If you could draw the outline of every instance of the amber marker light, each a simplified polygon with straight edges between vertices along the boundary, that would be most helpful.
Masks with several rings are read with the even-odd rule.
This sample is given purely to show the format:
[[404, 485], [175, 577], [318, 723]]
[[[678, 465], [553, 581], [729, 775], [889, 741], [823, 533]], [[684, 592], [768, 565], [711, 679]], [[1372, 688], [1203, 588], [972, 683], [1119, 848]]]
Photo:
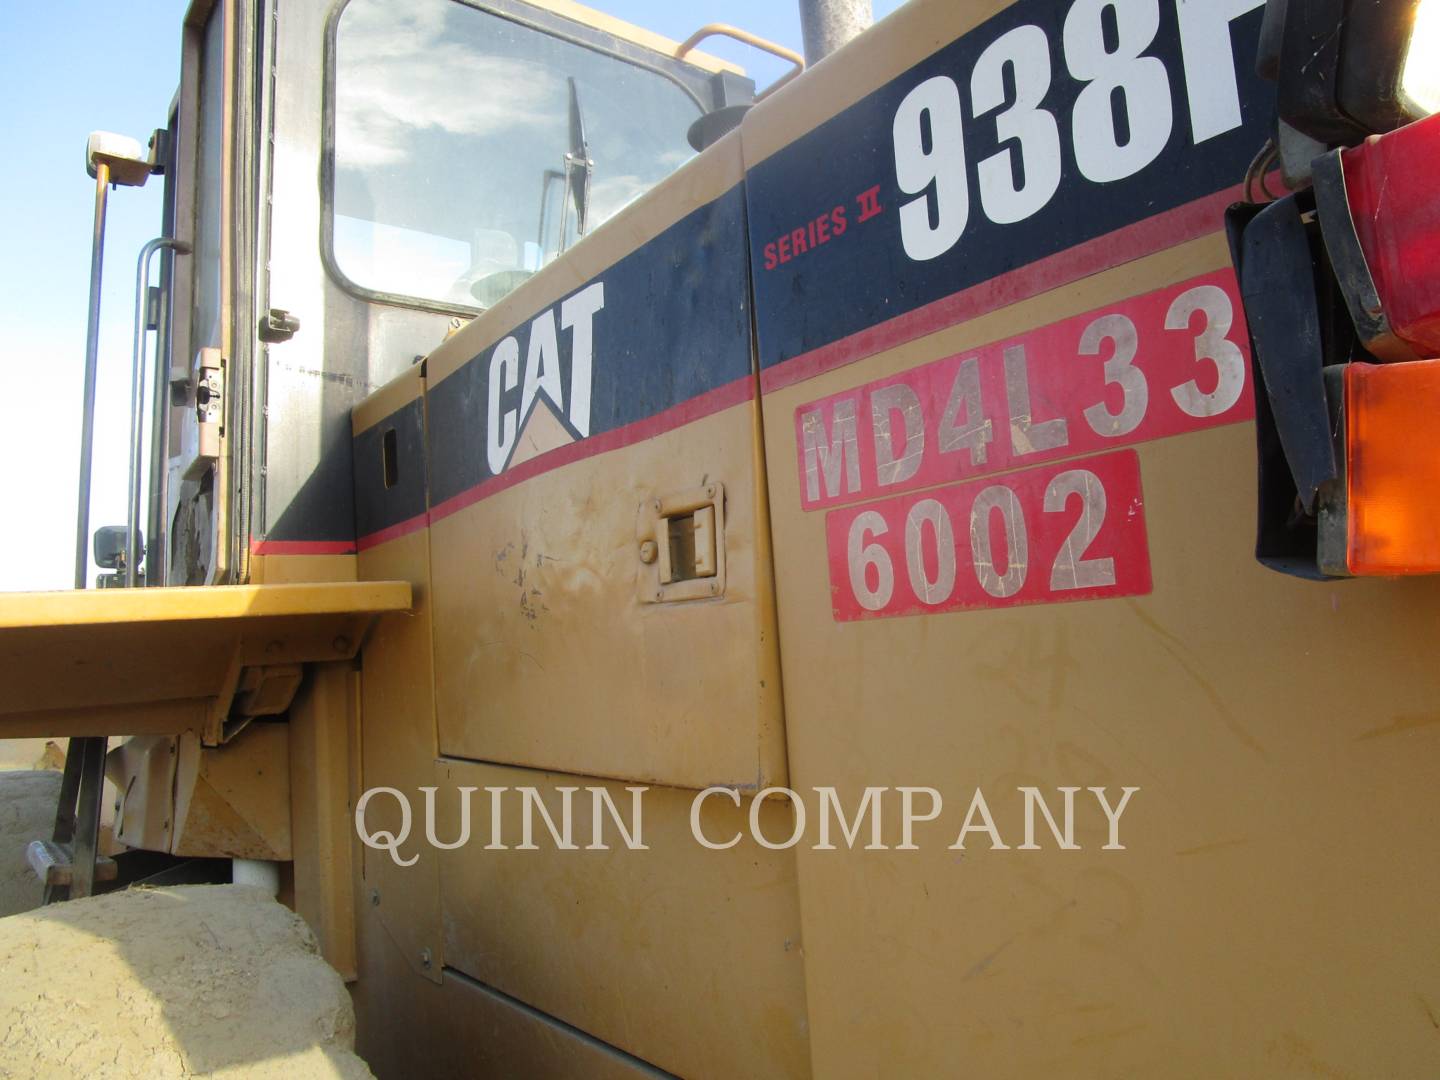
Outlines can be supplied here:
[[1440, 415], [1440, 359], [1394, 364], [1351, 363], [1345, 370], [1348, 522], [1348, 564], [1351, 574], [1376, 576], [1440, 573], [1440, 456], [1434, 438], [1436, 420]]

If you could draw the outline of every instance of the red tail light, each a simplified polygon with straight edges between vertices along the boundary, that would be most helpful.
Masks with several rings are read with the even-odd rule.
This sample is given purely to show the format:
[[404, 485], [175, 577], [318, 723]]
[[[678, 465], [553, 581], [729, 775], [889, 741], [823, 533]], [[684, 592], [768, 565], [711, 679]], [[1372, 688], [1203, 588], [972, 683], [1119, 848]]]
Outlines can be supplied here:
[[1356, 148], [1340, 153], [1354, 231], [1373, 280], [1381, 311], [1395, 337], [1406, 343], [1418, 358], [1440, 357], [1440, 114], [1383, 135], [1372, 137]]

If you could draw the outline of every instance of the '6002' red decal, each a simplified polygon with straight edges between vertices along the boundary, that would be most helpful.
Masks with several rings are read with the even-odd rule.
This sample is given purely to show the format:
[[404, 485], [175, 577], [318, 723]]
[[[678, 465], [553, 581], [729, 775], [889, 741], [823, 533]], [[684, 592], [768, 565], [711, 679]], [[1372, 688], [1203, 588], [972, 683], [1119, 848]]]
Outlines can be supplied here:
[[838, 621], [1145, 594], [1151, 590], [1151, 580], [1137, 452], [1127, 450], [836, 510], [825, 517], [834, 616]]
[[1022, 465], [1089, 453], [1254, 418], [1248, 338], [1233, 271], [1212, 273], [797, 407], [795, 428], [802, 508], [810, 510], [1002, 471]]

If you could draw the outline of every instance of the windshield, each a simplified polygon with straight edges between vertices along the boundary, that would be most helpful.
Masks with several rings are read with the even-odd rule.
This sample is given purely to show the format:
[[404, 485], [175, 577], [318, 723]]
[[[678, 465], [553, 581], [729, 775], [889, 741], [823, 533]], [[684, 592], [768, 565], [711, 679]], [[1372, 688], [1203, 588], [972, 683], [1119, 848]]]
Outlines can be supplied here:
[[685, 134], [702, 110], [688, 91], [656, 72], [452, 0], [352, 0], [338, 20], [335, 50], [333, 256], [338, 271], [361, 289], [479, 308], [489, 305], [693, 156]]

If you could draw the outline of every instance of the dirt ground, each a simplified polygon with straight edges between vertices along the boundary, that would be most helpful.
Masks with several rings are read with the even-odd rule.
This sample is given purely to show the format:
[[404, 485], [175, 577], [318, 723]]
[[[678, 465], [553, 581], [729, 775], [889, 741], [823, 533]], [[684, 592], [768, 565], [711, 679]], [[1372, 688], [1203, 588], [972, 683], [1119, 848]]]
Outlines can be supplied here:
[[221, 885], [129, 890], [0, 919], [0, 1076], [20, 1078], [64, 1076], [170, 1078], [205, 1074], [223, 1077], [365, 1078], [372, 1074], [354, 1052], [354, 1013], [342, 980], [320, 957], [314, 937], [304, 922], [257, 887]]
[[0, 918], [39, 907], [42, 895], [40, 882], [27, 865], [25, 851], [30, 841], [51, 837], [62, 774], [52, 771], [14, 771], [0, 774]]

